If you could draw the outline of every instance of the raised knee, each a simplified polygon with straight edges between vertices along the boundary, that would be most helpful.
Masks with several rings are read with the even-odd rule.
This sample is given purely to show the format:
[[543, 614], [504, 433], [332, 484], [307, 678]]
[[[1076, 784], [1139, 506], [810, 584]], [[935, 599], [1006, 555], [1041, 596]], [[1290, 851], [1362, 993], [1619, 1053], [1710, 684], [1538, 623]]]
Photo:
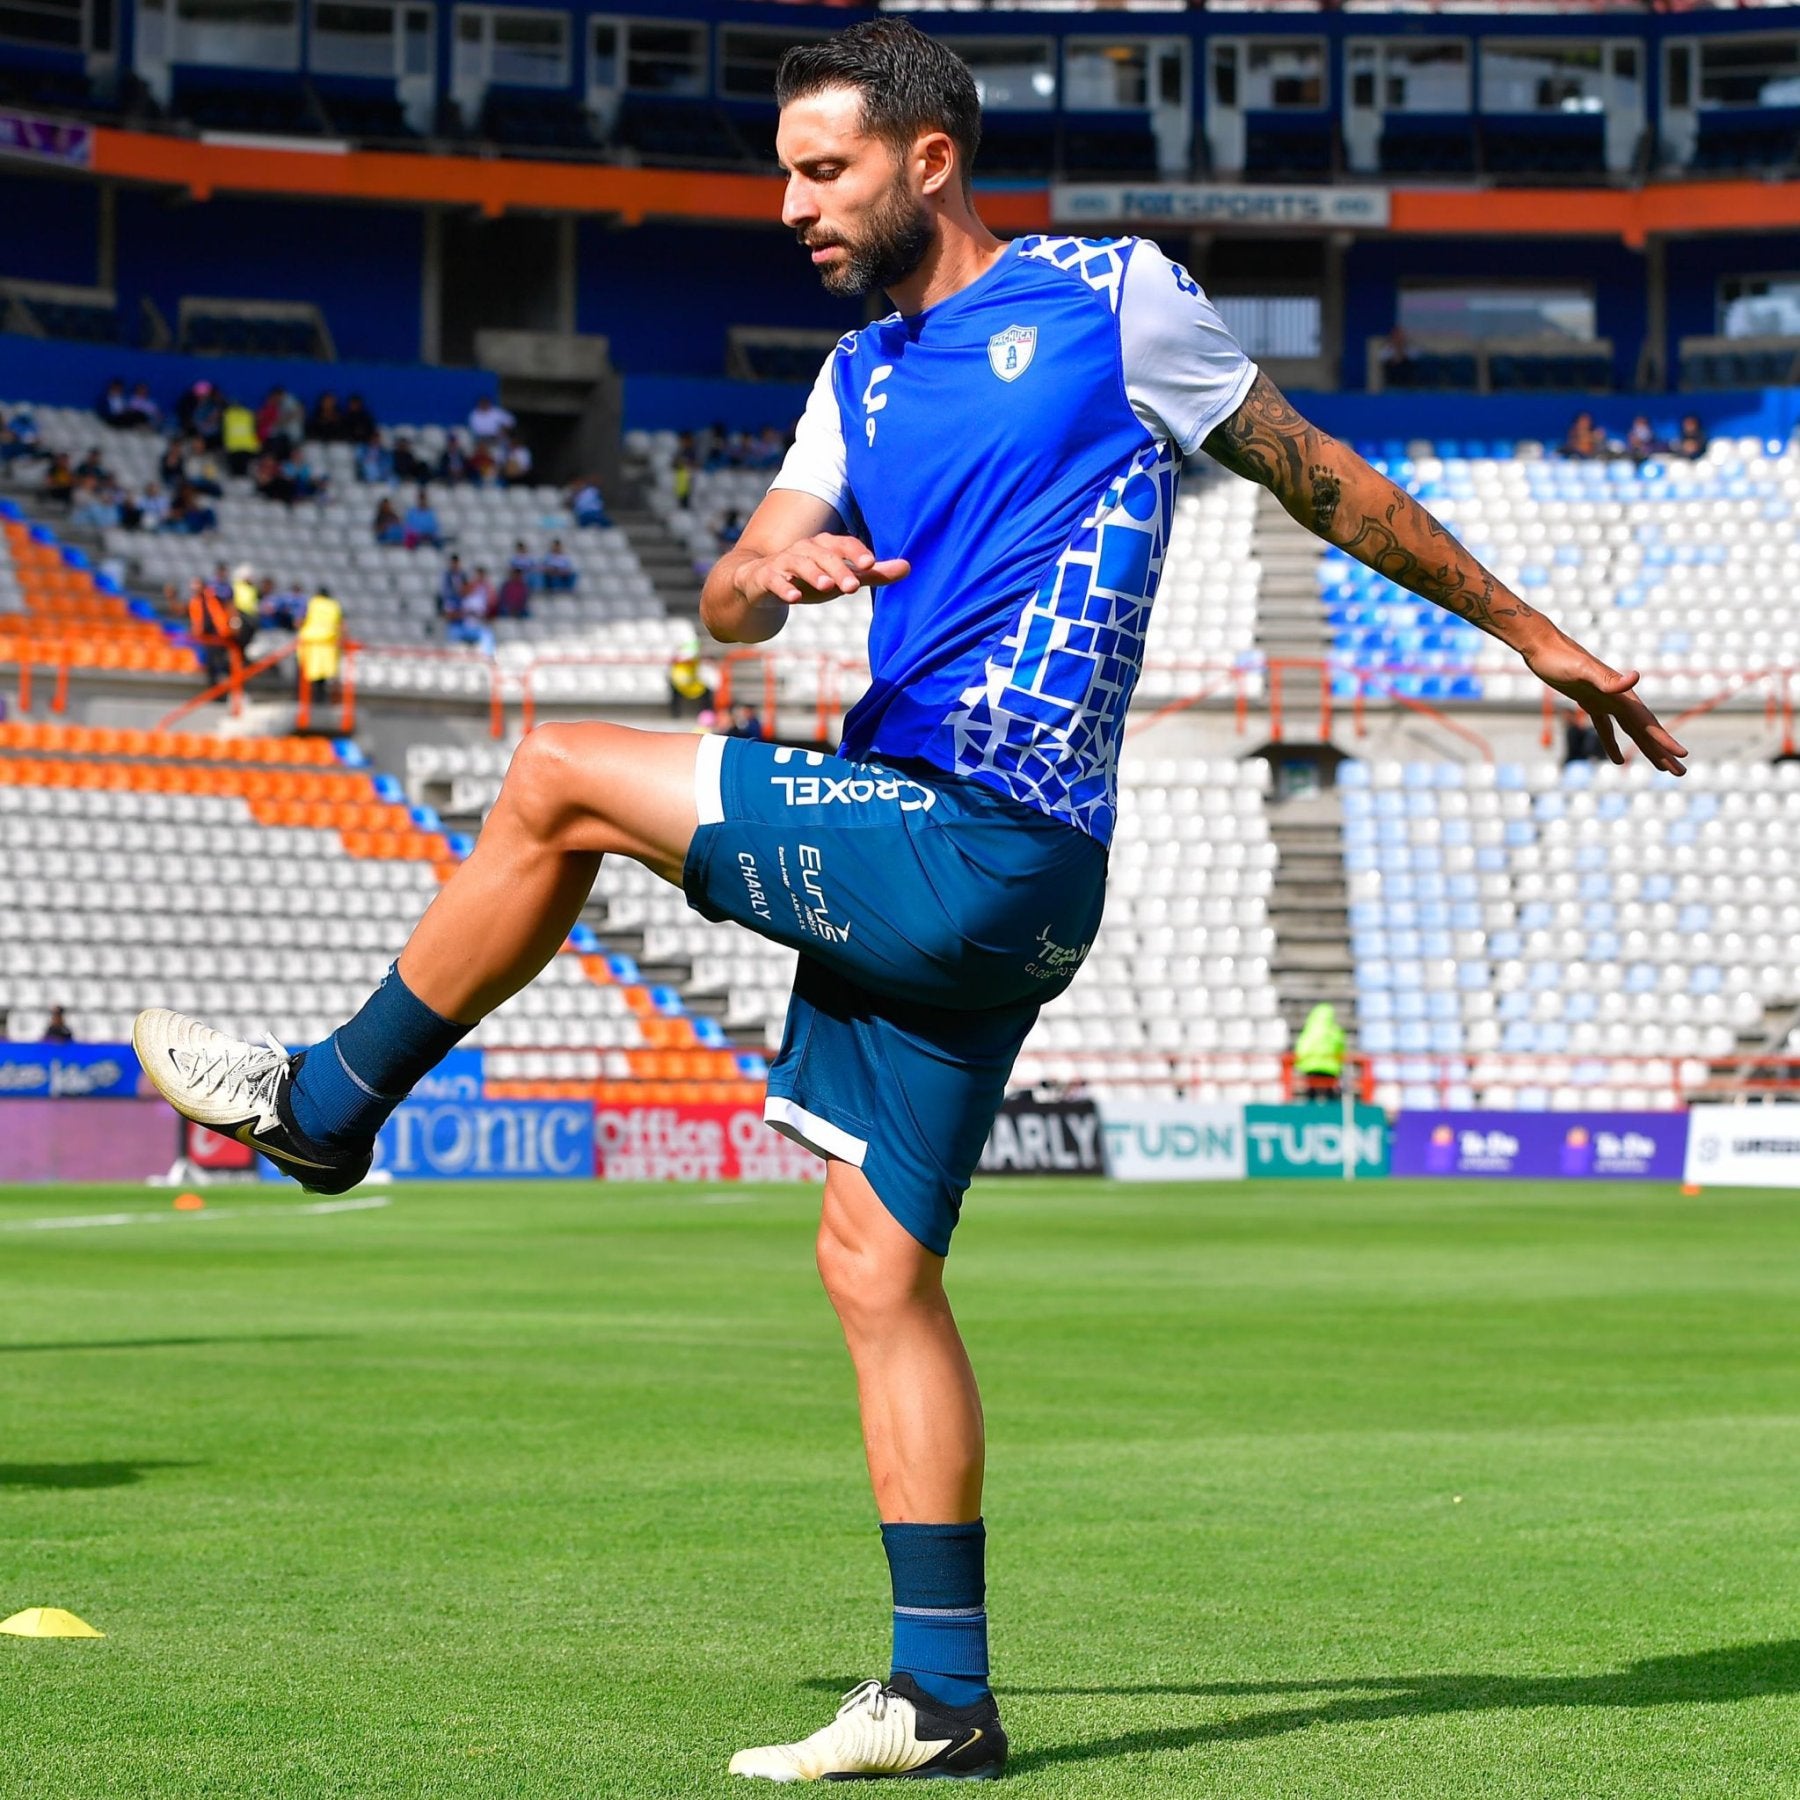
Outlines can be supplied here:
[[555, 839], [571, 817], [579, 791], [572, 726], [547, 723], [536, 727], [521, 740], [508, 766], [500, 798], [518, 824], [532, 836], [547, 842]]

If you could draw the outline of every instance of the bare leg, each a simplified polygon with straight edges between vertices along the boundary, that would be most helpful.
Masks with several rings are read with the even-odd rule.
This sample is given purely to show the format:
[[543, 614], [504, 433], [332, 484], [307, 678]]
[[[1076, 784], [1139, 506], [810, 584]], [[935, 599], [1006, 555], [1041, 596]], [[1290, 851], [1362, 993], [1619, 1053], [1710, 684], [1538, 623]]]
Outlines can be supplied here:
[[693, 791], [698, 737], [600, 724], [559, 724], [538, 727], [521, 742], [473, 853], [434, 899], [400, 955], [400, 975], [419, 1000], [445, 1018], [474, 1024], [529, 983], [559, 951], [591, 891], [603, 854], [627, 854], [677, 883], [697, 821]]
[[966, 1523], [980, 1517], [984, 1459], [984, 1424], [975, 1378], [942, 1286], [944, 1260], [924, 1248], [889, 1214], [860, 1170], [835, 1159], [829, 1163], [817, 1248], [820, 1275], [840, 1320], [856, 1371], [866, 1454], [880, 1518], [886, 1523]]

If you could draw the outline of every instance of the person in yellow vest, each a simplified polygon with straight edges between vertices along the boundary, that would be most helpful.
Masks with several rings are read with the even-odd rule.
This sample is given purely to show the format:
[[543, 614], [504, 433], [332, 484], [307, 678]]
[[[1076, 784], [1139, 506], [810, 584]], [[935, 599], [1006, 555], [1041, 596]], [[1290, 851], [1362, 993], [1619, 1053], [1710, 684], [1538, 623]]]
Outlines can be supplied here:
[[254, 411], [235, 399], [226, 405], [222, 418], [221, 443], [228, 465], [233, 475], [242, 476], [261, 451], [261, 439], [257, 429]]
[[247, 563], [240, 563], [230, 573], [230, 592], [234, 615], [232, 622], [240, 651], [246, 654], [261, 622], [261, 596], [255, 580], [253, 567]]
[[1346, 1051], [1346, 1036], [1336, 1017], [1334, 1006], [1321, 1002], [1312, 1008], [1295, 1043], [1294, 1064], [1296, 1072], [1303, 1080], [1305, 1097], [1312, 1100], [1333, 1101], [1340, 1099], [1342, 1074]]
[[668, 667], [670, 717], [678, 717], [694, 714], [711, 706], [712, 690], [705, 679], [702, 666], [700, 641], [697, 634], [689, 633], [677, 649]]
[[341, 605], [324, 587], [310, 597], [297, 639], [297, 650], [302, 678], [310, 684], [313, 701], [318, 702], [325, 698], [328, 686], [337, 679], [341, 663], [343, 613]]

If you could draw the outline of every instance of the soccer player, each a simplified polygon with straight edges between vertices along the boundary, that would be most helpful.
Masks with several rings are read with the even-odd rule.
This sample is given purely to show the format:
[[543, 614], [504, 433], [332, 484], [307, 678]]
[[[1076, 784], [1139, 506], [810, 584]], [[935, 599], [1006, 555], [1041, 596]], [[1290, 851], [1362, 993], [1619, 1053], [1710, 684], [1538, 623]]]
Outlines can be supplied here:
[[734, 1772], [773, 1779], [998, 1775], [1007, 1749], [989, 1682], [982, 1527], [983, 1423], [978, 1390], [942, 1285], [951, 1231], [1015, 1057], [1040, 1008], [1074, 978], [1097, 930], [1116, 801], [1116, 762], [1185, 457], [1201, 449], [1272, 491], [1307, 528], [1517, 649], [1532, 672], [1587, 710], [1616, 762], [1621, 731], [1655, 768], [1680, 774], [1685, 753], [1635, 694], [1636, 675], [1607, 668], [1506, 589], [1409, 496], [1298, 414], [1232, 341], [1198, 284], [1147, 240], [997, 239], [975, 214], [969, 184], [981, 123], [973, 78], [954, 54], [904, 22], [883, 17], [786, 54], [778, 78], [784, 217], [834, 294], [884, 290], [898, 310], [841, 340], [824, 364], [775, 485], [705, 582], [702, 617], [719, 640], [757, 643], [777, 636], [793, 609], [874, 588], [870, 683], [832, 757], [741, 739], [565, 724], [540, 727], [522, 742], [473, 853], [435, 899], [379, 990], [334, 1036], [291, 1059], [162, 1011], [141, 1016], [135, 1041], [151, 1078], [185, 1115], [244, 1138], [315, 1190], [342, 1191], [366, 1173], [377, 1128], [413, 1084], [486, 1014], [529, 981], [565, 941], [606, 855], [631, 856], [684, 889], [693, 907], [800, 950], [795, 988], [765, 1107], [770, 1124], [828, 1158], [816, 1257], [856, 1370], [865, 1448], [894, 1588], [893, 1662], [806, 1740], [738, 1752]]

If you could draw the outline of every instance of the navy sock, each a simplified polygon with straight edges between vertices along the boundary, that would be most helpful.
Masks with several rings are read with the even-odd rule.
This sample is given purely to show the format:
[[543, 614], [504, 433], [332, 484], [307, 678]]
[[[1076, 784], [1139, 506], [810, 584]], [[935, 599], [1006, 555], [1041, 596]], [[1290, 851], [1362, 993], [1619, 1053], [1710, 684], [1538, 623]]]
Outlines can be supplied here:
[[294, 1125], [311, 1141], [335, 1150], [366, 1145], [409, 1092], [474, 1026], [443, 1018], [410, 993], [395, 964], [356, 1015], [330, 1037], [306, 1051], [287, 1099]]
[[894, 1606], [893, 1673], [906, 1673], [928, 1694], [947, 1706], [971, 1706], [990, 1692], [984, 1569], [985, 1529], [981, 1520], [962, 1524], [882, 1524], [881, 1532], [890, 1567]]

